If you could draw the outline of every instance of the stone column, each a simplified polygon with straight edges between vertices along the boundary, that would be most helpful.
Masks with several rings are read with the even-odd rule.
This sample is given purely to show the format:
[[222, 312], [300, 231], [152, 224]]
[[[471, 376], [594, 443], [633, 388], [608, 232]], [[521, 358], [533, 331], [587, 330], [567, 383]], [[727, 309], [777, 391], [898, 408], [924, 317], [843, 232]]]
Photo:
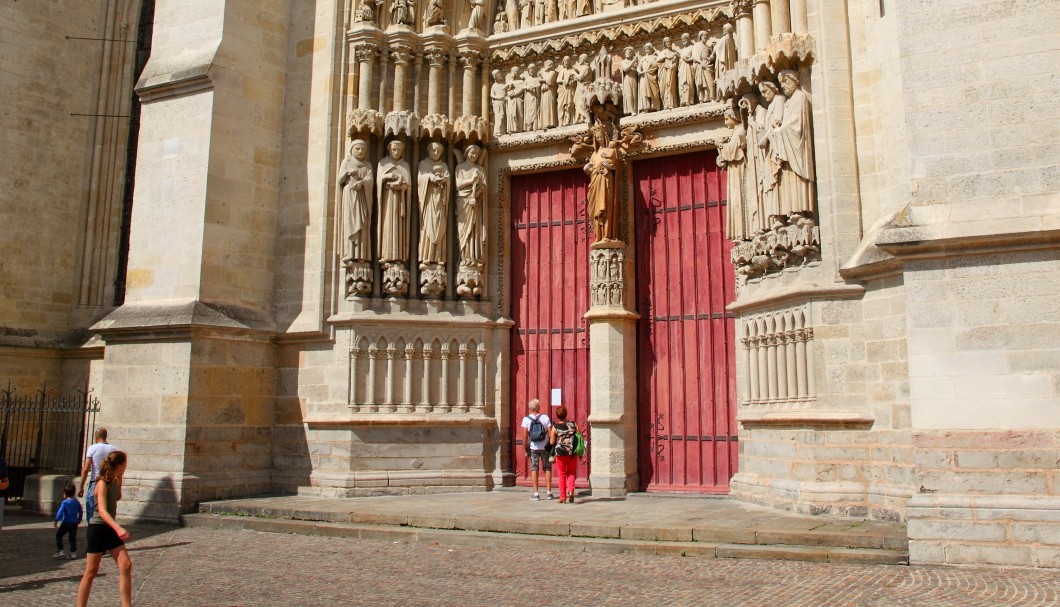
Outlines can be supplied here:
[[768, 44], [772, 32], [771, 25], [770, 0], [754, 0], [753, 16], [754, 34], [754, 47], [756, 52], [760, 52], [764, 50]]
[[463, 64], [463, 92], [461, 110], [461, 116], [470, 116], [474, 115], [475, 105], [475, 95], [476, 89], [475, 76], [476, 68], [481, 61], [481, 56], [479, 52], [475, 51], [461, 51], [461, 60]]
[[789, 4], [788, 0], [770, 0], [771, 22], [772, 35], [777, 35], [783, 33], [789, 33], [791, 30], [791, 20], [789, 10]]
[[733, 0], [730, 6], [731, 11], [736, 21], [738, 56], [739, 59], [746, 59], [754, 55], [755, 50], [754, 29], [751, 17], [752, 0]]
[[790, 0], [791, 32], [798, 34], [804, 34], [808, 32], [808, 21], [806, 0]]
[[407, 89], [408, 67], [412, 54], [412, 49], [406, 46], [396, 46], [391, 49], [391, 56], [394, 62], [394, 81], [393, 104], [393, 111], [398, 112], [404, 112], [407, 108]]
[[379, 53], [381, 78], [380, 79], [379, 90], [378, 109], [379, 113], [385, 115], [387, 111], [386, 108], [386, 87], [388, 79], [388, 53], [384, 52]]
[[591, 459], [590, 482], [594, 497], [621, 497], [638, 488], [636, 373], [636, 325], [639, 315], [625, 309], [625, 245], [620, 242], [596, 243], [591, 250], [589, 259], [591, 306], [585, 317], [589, 323], [590, 363], [590, 414], [588, 420], [591, 427], [590, 443]]
[[371, 95], [373, 80], [373, 69], [378, 53], [373, 47], [366, 44], [358, 45], [355, 49], [355, 55], [359, 65], [359, 81], [357, 95], [357, 108], [364, 110], [371, 109]]
[[426, 53], [429, 64], [428, 99], [428, 107], [427, 114], [432, 115], [441, 113], [441, 81], [447, 53], [441, 50], [433, 49]]

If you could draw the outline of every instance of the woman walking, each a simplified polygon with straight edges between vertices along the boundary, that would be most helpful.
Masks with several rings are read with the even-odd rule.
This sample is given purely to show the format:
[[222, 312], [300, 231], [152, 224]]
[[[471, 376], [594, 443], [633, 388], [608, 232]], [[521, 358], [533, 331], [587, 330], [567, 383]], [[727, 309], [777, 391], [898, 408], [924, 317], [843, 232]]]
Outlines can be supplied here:
[[549, 430], [551, 443], [555, 446], [554, 450], [556, 473], [558, 478], [559, 498], [561, 503], [574, 503], [574, 493], [577, 462], [577, 457], [574, 453], [574, 437], [578, 427], [574, 422], [567, 419], [568, 413], [565, 406], [559, 406], [554, 412], [556, 420]]
[[132, 607], [132, 564], [124, 542], [129, 539], [131, 534], [116, 522], [117, 503], [122, 497], [121, 489], [123, 477], [127, 463], [127, 456], [122, 450], [109, 453], [101, 465], [95, 489], [98, 516], [93, 518], [87, 526], [86, 570], [78, 588], [77, 607], [87, 607], [92, 585], [98, 571], [103, 553], [109, 550], [117, 565], [119, 573], [119, 590], [123, 607]]

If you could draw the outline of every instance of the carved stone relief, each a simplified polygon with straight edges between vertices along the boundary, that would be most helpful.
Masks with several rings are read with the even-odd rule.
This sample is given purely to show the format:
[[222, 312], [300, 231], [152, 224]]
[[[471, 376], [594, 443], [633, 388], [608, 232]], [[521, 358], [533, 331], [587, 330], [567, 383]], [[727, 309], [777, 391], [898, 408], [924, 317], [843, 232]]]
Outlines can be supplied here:
[[591, 307], [606, 307], [625, 308], [625, 269], [624, 246], [591, 249], [589, 254], [590, 274], [590, 287]]

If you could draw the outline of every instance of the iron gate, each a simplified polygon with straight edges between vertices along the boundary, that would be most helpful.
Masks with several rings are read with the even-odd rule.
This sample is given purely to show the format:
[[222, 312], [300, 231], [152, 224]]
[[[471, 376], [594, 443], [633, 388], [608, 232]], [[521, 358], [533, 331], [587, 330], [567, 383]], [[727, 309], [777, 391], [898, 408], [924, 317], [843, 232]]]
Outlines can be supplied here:
[[33, 394], [20, 394], [9, 384], [8, 388], [0, 391], [0, 452], [8, 464], [10, 485], [5, 494], [10, 497], [22, 496], [26, 477], [43, 472], [61, 474], [79, 475], [88, 437], [93, 433], [100, 405], [98, 399], [83, 391], [73, 395], [64, 395], [56, 391], [50, 392], [45, 384]]

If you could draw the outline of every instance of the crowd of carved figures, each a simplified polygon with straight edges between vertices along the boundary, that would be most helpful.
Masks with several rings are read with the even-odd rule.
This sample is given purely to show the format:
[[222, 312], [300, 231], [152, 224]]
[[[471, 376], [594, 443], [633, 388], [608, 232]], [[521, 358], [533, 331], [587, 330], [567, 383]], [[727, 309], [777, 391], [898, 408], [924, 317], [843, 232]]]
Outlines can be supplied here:
[[[426, 156], [420, 160], [414, 175], [406, 158], [406, 144], [400, 139], [393, 139], [386, 145], [386, 154], [374, 168], [369, 159], [369, 142], [354, 138], [339, 168], [339, 183], [342, 188], [343, 264], [346, 269], [347, 295], [372, 295], [374, 272], [372, 263], [376, 261], [381, 272], [381, 295], [386, 296], [407, 296], [409, 288], [411, 261], [418, 261], [420, 293], [429, 298], [444, 297], [448, 282], [447, 265], [455, 257], [458, 269], [456, 295], [471, 299], [481, 294], [485, 234], [483, 213], [486, 197], [486, 174], [481, 162], [483, 154], [479, 146], [472, 144], [453, 152], [456, 157], [455, 171], [451, 171], [443, 143], [434, 140], [426, 143]], [[456, 246], [452, 247], [448, 225], [455, 194]], [[413, 215], [417, 208], [418, 246], [415, 257], [411, 251]], [[374, 215], [376, 231], [371, 233]]]
[[[507, 33], [534, 26], [581, 17], [641, 4], [647, 4], [650, 0], [499, 0], [496, 6], [492, 34]], [[423, 7], [419, 20], [424, 27], [447, 25], [445, 15], [447, 11], [446, 0], [359, 0], [354, 13], [354, 21], [376, 24], [382, 13], [388, 16], [387, 24], [415, 27], [417, 23], [417, 4]], [[485, 0], [466, 0], [467, 7], [464, 12], [466, 16], [465, 28], [485, 31]]]
[[766, 80], [758, 84], [758, 92], [745, 92], [725, 114], [726, 125], [732, 129], [732, 136], [719, 149], [718, 165], [728, 170], [728, 192], [727, 235], [735, 244], [732, 255], [739, 273], [754, 276], [805, 260], [819, 250], [818, 229], [814, 220], [814, 165], [812, 131], [812, 110], [810, 97], [801, 86], [798, 71], [780, 70], [776, 82]]

